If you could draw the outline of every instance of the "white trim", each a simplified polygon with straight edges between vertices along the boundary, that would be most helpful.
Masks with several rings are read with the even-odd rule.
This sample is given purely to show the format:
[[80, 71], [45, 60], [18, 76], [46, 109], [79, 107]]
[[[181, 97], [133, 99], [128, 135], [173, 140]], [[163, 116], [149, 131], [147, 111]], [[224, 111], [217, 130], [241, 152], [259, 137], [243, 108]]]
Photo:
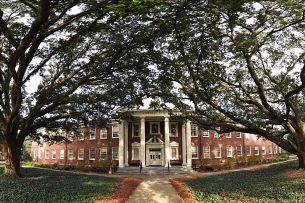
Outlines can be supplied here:
[[[215, 153], [215, 158], [222, 158], [221, 147], [221, 145], [217, 145], [214, 147]], [[219, 155], [217, 155], [217, 149], [219, 149]]]
[[[107, 135], [108, 133], [107, 128], [101, 128], [100, 131], [100, 139], [107, 139]], [[105, 135], [105, 137], [104, 137], [101, 135]]]
[[[132, 123], [132, 137], [140, 137], [140, 132], [141, 126], [139, 122], [135, 122], [137, 123]], [[137, 133], [137, 135], [134, 134], [136, 134], [135, 129], [135, 125], [138, 126]]]
[[[150, 134], [160, 134], [160, 122], [154, 122], [156, 121], [148, 123], [150, 124]], [[152, 132], [153, 128], [152, 130], [154, 124], [158, 125], [157, 126], [157, 131], [159, 132]]]
[[[178, 137], [178, 123], [176, 122], [169, 122], [169, 133], [170, 137]], [[174, 128], [171, 127], [175, 126], [174, 127]], [[174, 129], [174, 133], [173, 131]]]

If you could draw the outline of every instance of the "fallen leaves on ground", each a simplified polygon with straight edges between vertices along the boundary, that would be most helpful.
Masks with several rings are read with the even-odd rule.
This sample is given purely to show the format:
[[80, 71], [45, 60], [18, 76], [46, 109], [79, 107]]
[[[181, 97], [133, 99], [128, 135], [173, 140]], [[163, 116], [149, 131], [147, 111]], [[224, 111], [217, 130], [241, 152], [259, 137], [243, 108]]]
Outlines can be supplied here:
[[100, 200], [96, 200], [95, 203], [124, 203], [129, 197], [133, 192], [140, 184], [143, 180], [138, 178], [121, 178], [119, 179], [123, 181], [122, 182], [120, 186], [112, 195], [107, 197], [102, 196], [101, 195]]

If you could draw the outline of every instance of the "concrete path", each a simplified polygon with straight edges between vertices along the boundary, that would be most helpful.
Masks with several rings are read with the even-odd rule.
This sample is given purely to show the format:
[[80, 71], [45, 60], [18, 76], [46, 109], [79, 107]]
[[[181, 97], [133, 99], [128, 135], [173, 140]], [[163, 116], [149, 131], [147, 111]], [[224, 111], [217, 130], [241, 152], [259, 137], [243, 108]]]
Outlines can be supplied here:
[[133, 193], [125, 203], [140, 203], [138, 202], [145, 203], [184, 203], [183, 199], [180, 197], [170, 183], [168, 179], [169, 178], [157, 178], [152, 177], [148, 178], [144, 178], [143, 180], [144, 180]]

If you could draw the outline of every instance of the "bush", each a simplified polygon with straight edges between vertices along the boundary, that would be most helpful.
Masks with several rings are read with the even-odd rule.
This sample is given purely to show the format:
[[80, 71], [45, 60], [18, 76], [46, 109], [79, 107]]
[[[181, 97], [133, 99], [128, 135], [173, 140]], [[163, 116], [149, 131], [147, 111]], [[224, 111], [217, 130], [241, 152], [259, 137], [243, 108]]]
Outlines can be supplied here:
[[272, 162], [276, 162], [285, 161], [289, 159], [289, 155], [285, 153], [286, 154], [281, 154], [281, 155], [277, 157], [273, 157], [272, 160]]

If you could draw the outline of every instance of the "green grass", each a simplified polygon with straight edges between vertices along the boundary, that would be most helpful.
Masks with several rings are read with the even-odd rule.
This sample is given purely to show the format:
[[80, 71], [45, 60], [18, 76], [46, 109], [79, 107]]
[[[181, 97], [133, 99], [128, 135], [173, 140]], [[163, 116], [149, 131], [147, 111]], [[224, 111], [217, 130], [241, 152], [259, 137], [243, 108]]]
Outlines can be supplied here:
[[[68, 172], [34, 168], [22, 168], [22, 173], [24, 177], [20, 179], [16, 179], [8, 178], [4, 176], [0, 176], [0, 202], [11, 203], [28, 203], [32, 202], [39, 203], [90, 203], [99, 198], [99, 195], [110, 195], [118, 186], [120, 182], [117, 179], [94, 175], [87, 175]], [[4, 166], [0, 164], [0, 174], [3, 174]]]
[[243, 202], [280, 203], [300, 203], [305, 201], [305, 171], [301, 170], [300, 171], [296, 170], [298, 166], [298, 161], [294, 160], [270, 166], [269, 168], [253, 171], [242, 171], [210, 176], [202, 178], [192, 179], [184, 181], [183, 183], [194, 195], [197, 200], [207, 203], [210, 202], [214, 203], [231, 202]]

